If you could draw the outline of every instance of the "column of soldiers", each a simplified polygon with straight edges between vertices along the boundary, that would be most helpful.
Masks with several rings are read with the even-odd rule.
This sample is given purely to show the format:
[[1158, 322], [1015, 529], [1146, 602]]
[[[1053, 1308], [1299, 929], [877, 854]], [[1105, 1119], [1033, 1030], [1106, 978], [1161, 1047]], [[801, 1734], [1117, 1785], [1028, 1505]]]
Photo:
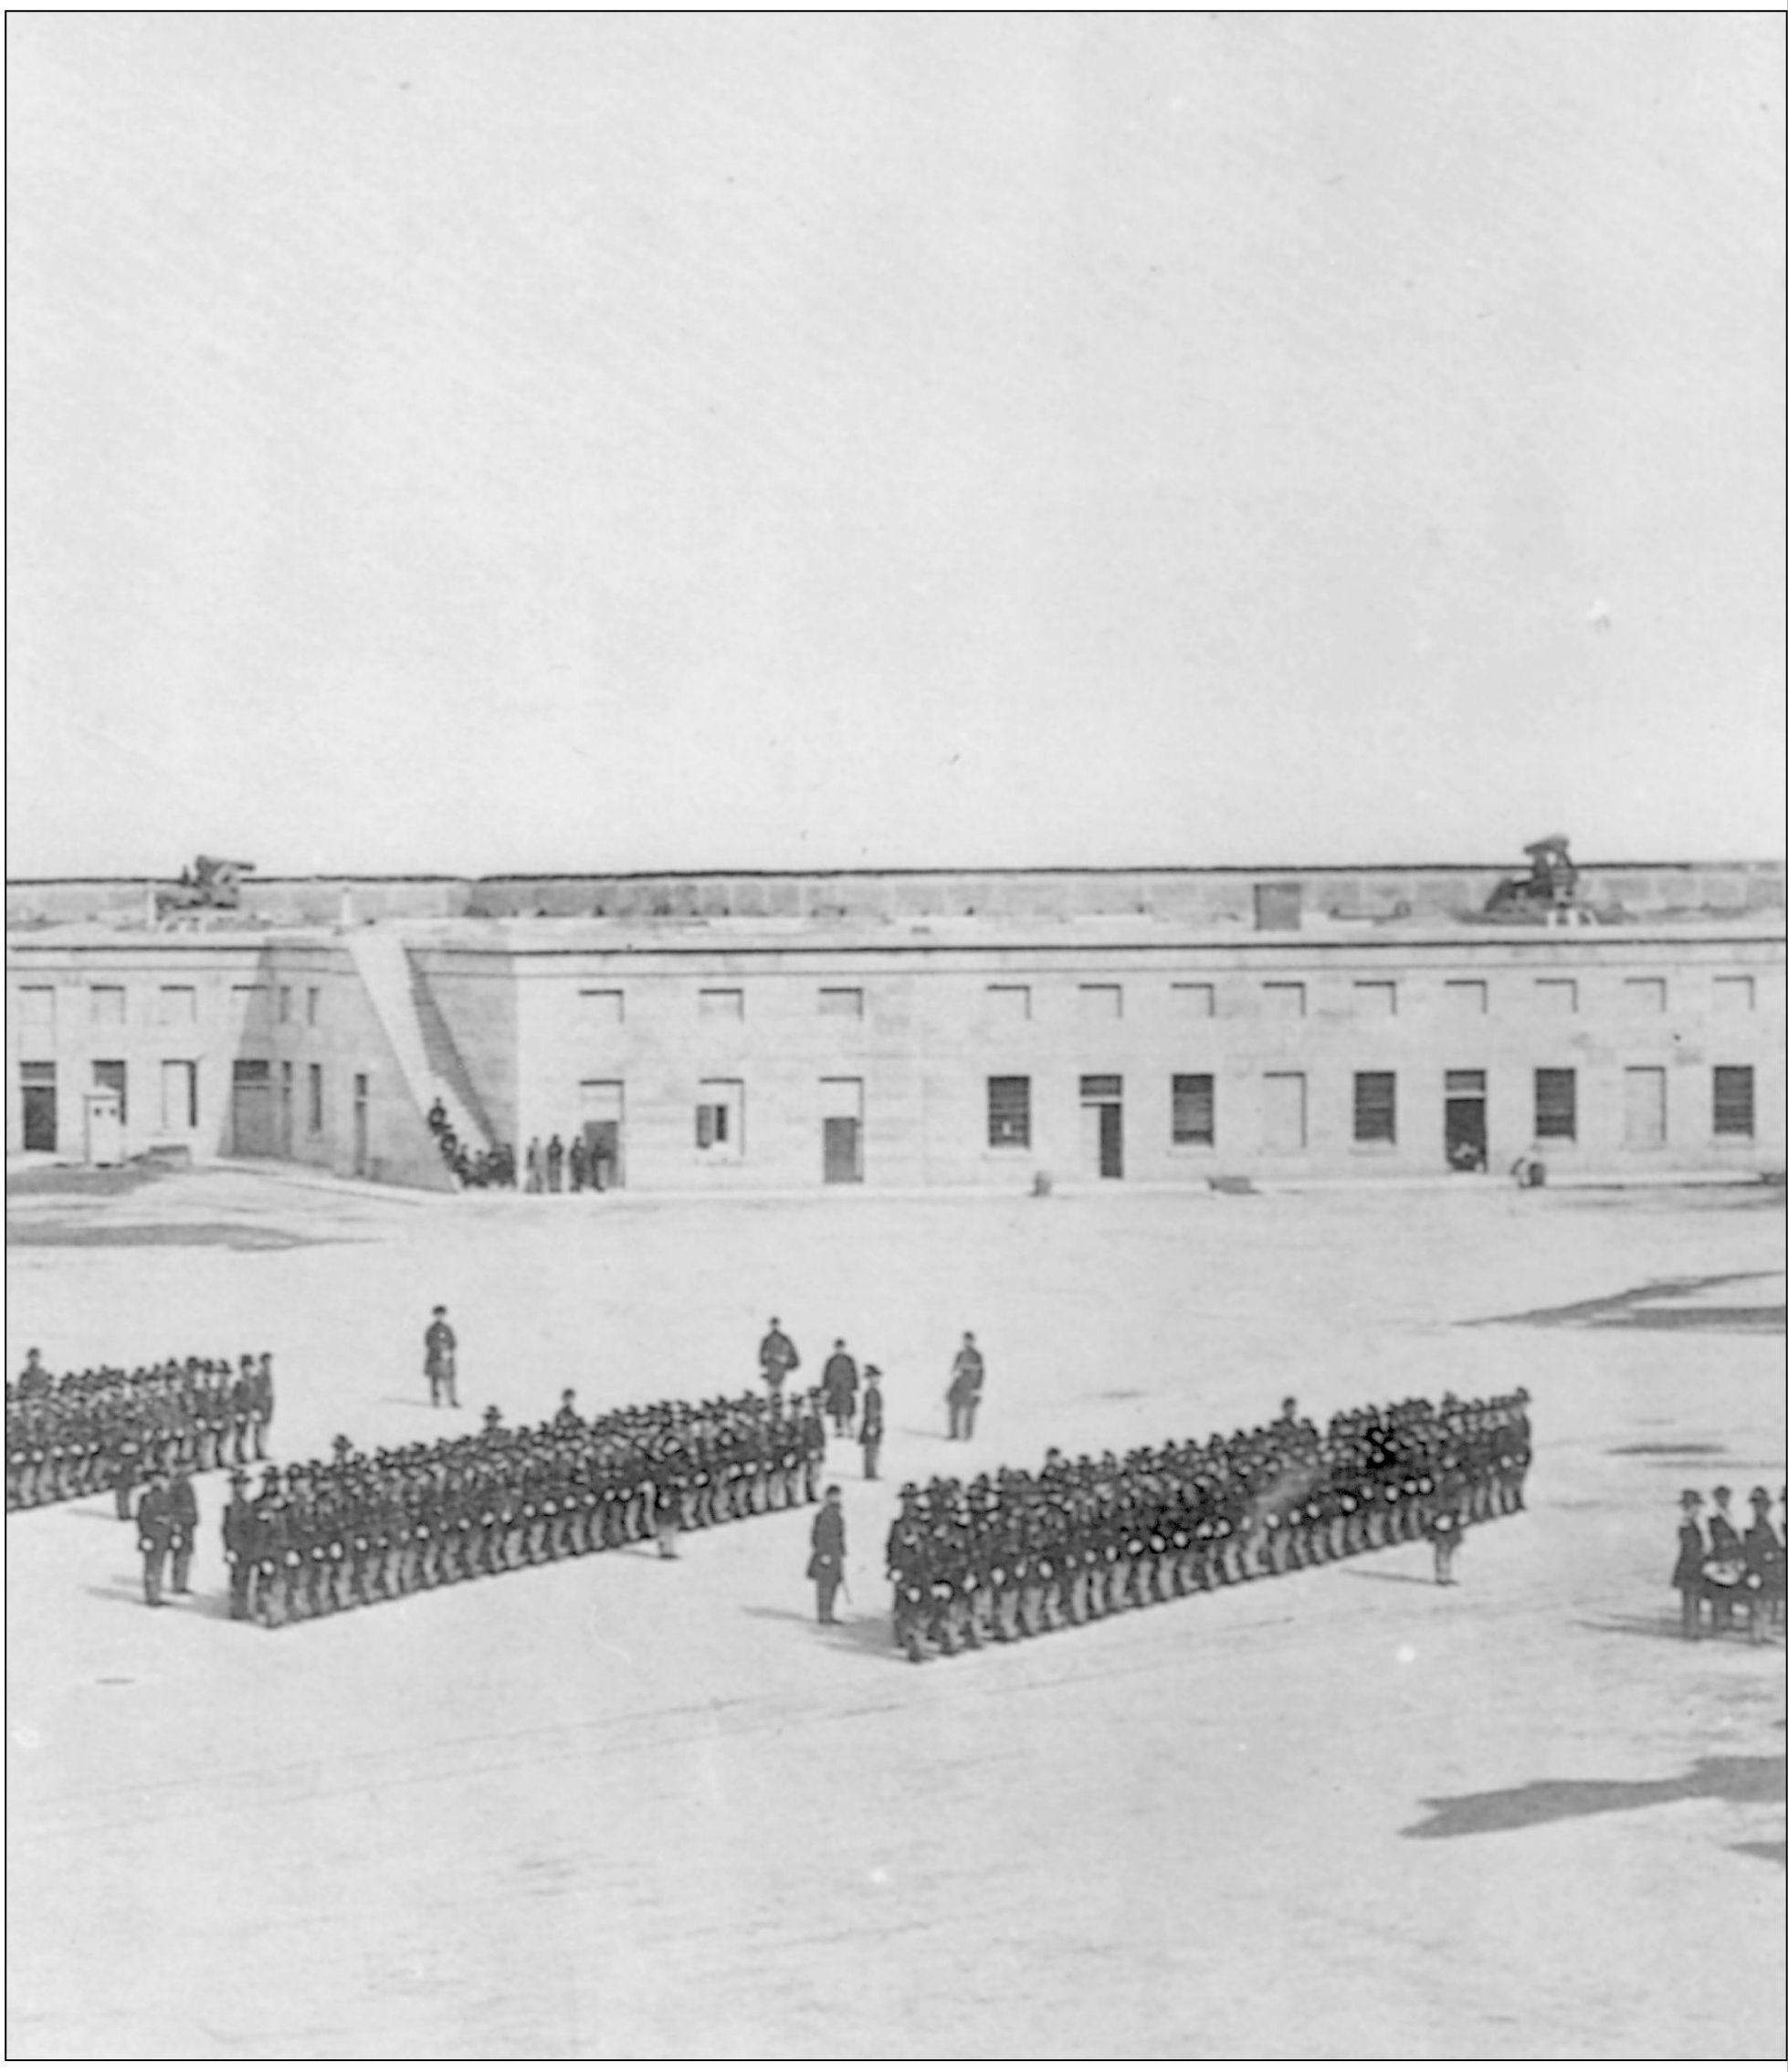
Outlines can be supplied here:
[[826, 1435], [815, 1404], [796, 1396], [785, 1410], [758, 1395], [624, 1409], [584, 1419], [567, 1389], [557, 1415], [535, 1427], [506, 1428], [493, 1408], [479, 1434], [363, 1454], [338, 1437], [331, 1459], [267, 1468], [258, 1492], [237, 1469], [222, 1523], [233, 1617], [279, 1625], [426, 1589], [656, 1538], [662, 1554], [674, 1555], [678, 1532], [816, 1501]]
[[131, 1370], [106, 1367], [51, 1377], [33, 1348], [19, 1378], [6, 1388], [6, 1507], [11, 1511], [111, 1488], [121, 1520], [132, 1517], [132, 1491], [156, 1474], [195, 1473], [267, 1457], [267, 1435], [275, 1411], [271, 1356], [243, 1354], [234, 1369], [227, 1359], [188, 1358]]
[[1274, 1424], [1229, 1436], [1071, 1461], [1053, 1448], [1040, 1469], [905, 1486], [888, 1546], [896, 1644], [912, 1659], [1028, 1636], [1130, 1609], [1427, 1537], [1436, 1543], [1437, 1569], [1466, 1525], [1520, 1510], [1532, 1447], [1525, 1390], [1480, 1402], [1415, 1400], [1339, 1414], [1323, 1434], [1288, 1400]]
[[425, 1118], [445, 1163], [463, 1188], [514, 1188], [517, 1183], [517, 1162], [512, 1144], [499, 1142], [487, 1149], [468, 1150], [453, 1129], [445, 1105], [437, 1096]]

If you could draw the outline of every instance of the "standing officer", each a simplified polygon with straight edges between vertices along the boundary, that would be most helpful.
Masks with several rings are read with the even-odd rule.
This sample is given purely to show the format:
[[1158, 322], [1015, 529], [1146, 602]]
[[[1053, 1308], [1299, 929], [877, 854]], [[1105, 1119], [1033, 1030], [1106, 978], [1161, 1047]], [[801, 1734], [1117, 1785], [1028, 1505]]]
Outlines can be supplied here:
[[761, 1343], [758, 1355], [762, 1375], [774, 1412], [780, 1414], [783, 1392], [786, 1375], [799, 1368], [800, 1359], [793, 1341], [782, 1331], [778, 1318], [770, 1318], [768, 1332]]
[[432, 1405], [439, 1408], [444, 1398], [448, 1406], [457, 1407], [457, 1337], [447, 1320], [446, 1306], [436, 1305], [433, 1309], [431, 1321], [425, 1333], [425, 1373], [429, 1382]]
[[835, 1341], [833, 1351], [823, 1370], [821, 1390], [824, 1406], [832, 1418], [836, 1435], [841, 1437], [850, 1437], [855, 1420], [858, 1383], [857, 1366], [841, 1339]]
[[1681, 1604], [1681, 1629], [1684, 1639], [1694, 1641], [1699, 1638], [1699, 1607], [1706, 1591], [1703, 1572], [1708, 1549], [1699, 1518], [1703, 1501], [1698, 1490], [1684, 1489], [1679, 1505], [1681, 1516], [1678, 1530], [1678, 1551], [1670, 1585], [1679, 1593]]
[[846, 1534], [841, 1505], [841, 1492], [838, 1485], [828, 1485], [812, 1529], [812, 1552], [806, 1573], [816, 1583], [817, 1622], [823, 1625], [841, 1623], [834, 1615], [833, 1606], [842, 1580], [846, 1548]]
[[172, 1593], [190, 1594], [189, 1576], [199, 1521], [198, 1504], [191, 1478], [184, 1467], [176, 1467], [170, 1480], [168, 1493], [171, 1527], [169, 1544], [172, 1560]]
[[883, 1397], [879, 1387], [880, 1369], [869, 1363], [864, 1370], [865, 1385], [858, 1435], [863, 1452], [863, 1477], [866, 1481], [878, 1479], [878, 1459], [885, 1432]]
[[153, 1609], [163, 1606], [162, 1583], [174, 1530], [173, 1510], [166, 1478], [158, 1467], [150, 1474], [148, 1486], [137, 1507], [138, 1544], [143, 1559], [142, 1579], [145, 1603]]
[[248, 1478], [244, 1467], [233, 1467], [229, 1477], [230, 1497], [224, 1510], [221, 1530], [229, 1581], [229, 1617], [234, 1620], [247, 1620], [251, 1615], [251, 1591], [258, 1555], [255, 1508], [248, 1492]]
[[963, 1342], [954, 1360], [947, 1395], [951, 1439], [973, 1440], [975, 1414], [984, 1381], [984, 1363], [971, 1332], [964, 1332]]

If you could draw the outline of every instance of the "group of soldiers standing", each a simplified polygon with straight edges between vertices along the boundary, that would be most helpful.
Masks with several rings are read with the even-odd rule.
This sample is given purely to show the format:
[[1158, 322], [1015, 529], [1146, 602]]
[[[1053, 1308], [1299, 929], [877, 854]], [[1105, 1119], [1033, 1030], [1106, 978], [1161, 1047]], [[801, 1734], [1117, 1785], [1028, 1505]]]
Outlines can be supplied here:
[[275, 1405], [271, 1355], [243, 1353], [234, 1368], [227, 1359], [188, 1358], [131, 1370], [105, 1367], [51, 1377], [33, 1347], [22, 1373], [6, 1389], [7, 1509], [30, 1508], [111, 1488], [120, 1519], [133, 1517], [133, 1491], [156, 1474], [200, 1473], [230, 1464], [263, 1459]]
[[[1670, 1582], [1680, 1596], [1683, 1637], [1699, 1641], [1703, 1628], [1703, 1613], [1715, 1634], [1732, 1628], [1736, 1608], [1745, 1606], [1751, 1641], [1761, 1645], [1771, 1627], [1783, 1625], [1784, 1600], [1784, 1539], [1772, 1520], [1772, 1499], [1767, 1487], [1755, 1486], [1749, 1494], [1750, 1523], [1741, 1528], [1731, 1514], [1732, 1489], [1723, 1485], [1712, 1489], [1713, 1508], [1703, 1521], [1704, 1501], [1698, 1490], [1684, 1489], [1679, 1501], [1678, 1553]], [[1788, 1525], [1788, 1488], [1779, 1492]]]
[[1525, 1389], [1471, 1403], [1419, 1399], [1338, 1414], [1322, 1433], [1288, 1398], [1274, 1424], [1229, 1436], [1072, 1460], [1052, 1448], [1041, 1469], [906, 1486], [888, 1544], [896, 1645], [913, 1660], [1030, 1636], [1183, 1595], [1347, 1557], [1404, 1541], [1425, 1538], [1435, 1544], [1437, 1580], [1450, 1581], [1451, 1553], [1466, 1526], [1520, 1509], [1532, 1446]]
[[536, 1426], [506, 1427], [493, 1407], [480, 1433], [366, 1454], [338, 1437], [331, 1459], [267, 1468], [258, 1492], [238, 1469], [222, 1523], [231, 1617], [278, 1625], [440, 1585], [656, 1538], [661, 1556], [674, 1559], [679, 1532], [816, 1501], [826, 1429], [812, 1404], [797, 1400], [785, 1411], [758, 1395], [615, 1410], [585, 1419], [567, 1389], [555, 1416]]
[[445, 1163], [463, 1188], [514, 1188], [518, 1177], [513, 1146], [502, 1141], [487, 1148], [469, 1148], [462, 1143], [438, 1095], [425, 1117]]

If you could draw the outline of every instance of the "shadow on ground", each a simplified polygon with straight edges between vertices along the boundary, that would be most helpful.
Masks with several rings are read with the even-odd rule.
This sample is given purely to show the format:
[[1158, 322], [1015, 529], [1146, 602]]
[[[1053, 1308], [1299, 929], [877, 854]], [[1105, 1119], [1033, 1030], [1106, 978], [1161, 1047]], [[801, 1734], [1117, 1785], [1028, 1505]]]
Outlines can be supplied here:
[[1669, 1306], [1714, 1288], [1772, 1278], [1753, 1273], [1735, 1273], [1654, 1281], [1614, 1293], [1564, 1305], [1462, 1320], [1463, 1328], [1518, 1324], [1552, 1327], [1579, 1326], [1593, 1329], [1625, 1329], [1783, 1333], [1788, 1315], [1783, 1304], [1679, 1307]]
[[1705, 1757], [1679, 1777], [1658, 1781], [1585, 1780], [1540, 1780], [1507, 1789], [1423, 1802], [1432, 1809], [1427, 1819], [1402, 1831], [1406, 1838], [1440, 1839], [1520, 1829], [1597, 1814], [1704, 1799], [1739, 1804], [1779, 1804], [1788, 1798], [1788, 1759], [1779, 1756]]
[[223, 1223], [96, 1225], [70, 1225], [9, 1216], [5, 1231], [8, 1246], [46, 1248], [193, 1247], [220, 1246], [237, 1251], [274, 1251], [318, 1245], [364, 1242], [333, 1236], [311, 1237], [254, 1225]]
[[170, 1169], [163, 1165], [133, 1165], [105, 1168], [48, 1166], [7, 1173], [5, 1191], [9, 1197], [53, 1196], [112, 1197], [126, 1194], [169, 1176]]
[[903, 1664], [903, 1658], [894, 1650], [889, 1619], [878, 1614], [846, 1614], [835, 1627], [820, 1627], [813, 1614], [782, 1607], [745, 1606], [746, 1616], [807, 1626], [813, 1631], [815, 1640], [831, 1648], [880, 1656], [892, 1665]]

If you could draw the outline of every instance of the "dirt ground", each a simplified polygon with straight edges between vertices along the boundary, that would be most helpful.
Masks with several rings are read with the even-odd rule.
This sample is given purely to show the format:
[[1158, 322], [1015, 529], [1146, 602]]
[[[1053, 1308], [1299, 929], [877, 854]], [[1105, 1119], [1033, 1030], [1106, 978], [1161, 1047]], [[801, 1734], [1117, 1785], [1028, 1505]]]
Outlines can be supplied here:
[[[815, 1369], [835, 1335], [886, 1371], [889, 1481], [866, 1486], [843, 1451], [851, 1604], [836, 1632], [812, 1624], [804, 1513], [690, 1535], [676, 1565], [626, 1551], [494, 1578], [269, 1635], [222, 1617], [218, 1477], [205, 1479], [198, 1597], [154, 1617], [141, 1605], [131, 1534], [99, 1499], [8, 1518], [10, 2054], [16, 2056], [1773, 2056], [1783, 2051], [1783, 1647], [1678, 1641], [1668, 1577], [1678, 1488], [1783, 1479], [1783, 1201], [1761, 1188], [1518, 1193], [1497, 1184], [1275, 1194], [712, 1203], [419, 1197], [219, 1170], [84, 1194], [37, 1179], [9, 1201], [8, 1362], [38, 1344], [52, 1368], [271, 1348], [280, 1392], [274, 1450], [286, 1458], [473, 1425], [486, 1402], [538, 1417], [573, 1383], [584, 1405], [741, 1389], [772, 1310]], [[1528, 1513], [1468, 1533], [1454, 1592], [1432, 1587], [1425, 1549], [1407, 1547], [920, 1668], [890, 1652], [880, 1553], [899, 1480], [1257, 1423], [1294, 1393], [1311, 1415], [1409, 1393], [1481, 1392], [1530, 1387], [1539, 1446]], [[982, 1431], [969, 1446], [941, 1436], [949, 1354], [969, 1327], [989, 1362]], [[460, 1331], [463, 1411], [431, 1412], [419, 1372], [421, 1328], [439, 1299]]]

